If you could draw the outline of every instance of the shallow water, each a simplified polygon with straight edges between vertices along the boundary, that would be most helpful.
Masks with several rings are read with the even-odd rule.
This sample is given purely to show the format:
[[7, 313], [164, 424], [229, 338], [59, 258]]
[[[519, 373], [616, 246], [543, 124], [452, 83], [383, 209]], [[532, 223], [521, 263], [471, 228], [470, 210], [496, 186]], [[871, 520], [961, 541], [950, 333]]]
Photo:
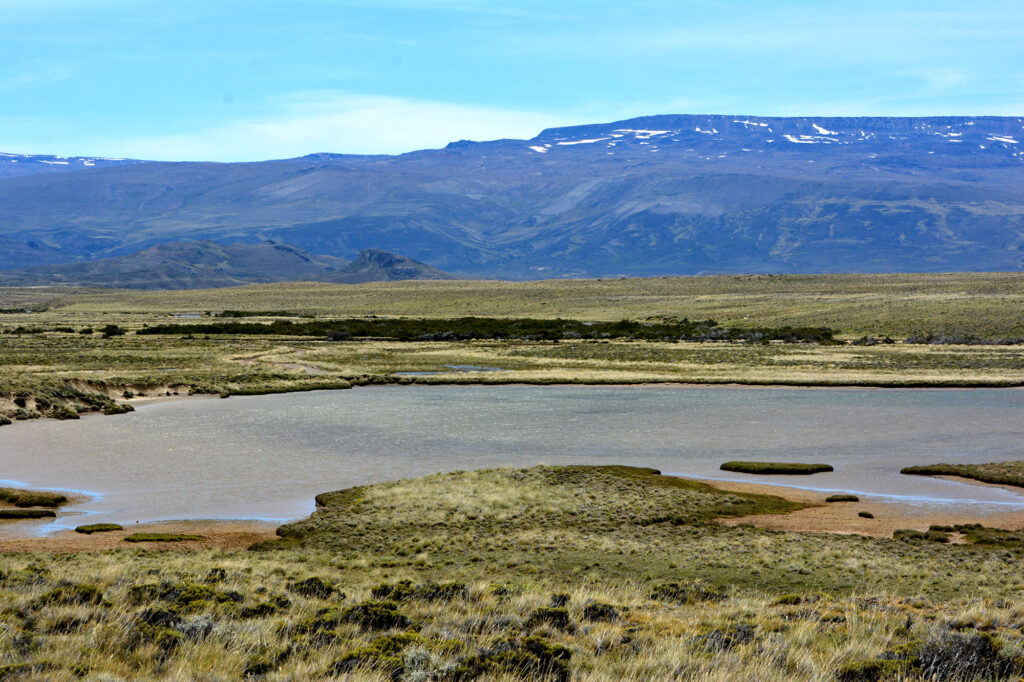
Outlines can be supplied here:
[[[293, 519], [312, 512], [314, 494], [356, 485], [447, 470], [544, 463], [618, 463], [647, 466], [682, 475], [786, 484], [894, 498], [940, 511], [968, 510], [978, 513], [1024, 509], [1024, 493], [898, 473], [903, 466], [946, 461], [977, 462], [1024, 459], [1024, 390], [932, 390], [535, 386], [405, 386], [169, 402], [140, 406], [134, 414], [69, 421], [37, 421], [0, 428], [0, 478], [29, 486], [86, 491], [92, 498], [55, 523], [30, 522], [42, 533], [87, 522], [212, 518]], [[721, 462], [732, 459], [826, 462], [835, 466], [835, 472], [810, 476], [752, 476], [718, 471]], [[0, 533], [24, 533], [27, 526], [21, 522], [3, 525]]]

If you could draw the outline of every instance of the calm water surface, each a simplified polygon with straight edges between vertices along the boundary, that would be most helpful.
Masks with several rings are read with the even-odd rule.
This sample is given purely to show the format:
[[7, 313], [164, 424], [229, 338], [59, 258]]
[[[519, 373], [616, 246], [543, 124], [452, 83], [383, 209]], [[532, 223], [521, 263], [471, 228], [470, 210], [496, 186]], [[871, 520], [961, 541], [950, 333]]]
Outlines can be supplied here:
[[[898, 474], [902, 466], [946, 461], [973, 462], [1024, 459], [1024, 390], [893, 390], [641, 387], [438, 386], [434, 387], [384, 387], [150, 404], [126, 416], [21, 423], [0, 429], [0, 479], [29, 486], [85, 491], [92, 497], [55, 523], [32, 522], [39, 533], [89, 522], [211, 518], [293, 519], [312, 512], [314, 494], [356, 485], [447, 470], [544, 463], [617, 463], [650, 466], [679, 475], [780, 483], [896, 499], [930, 508], [968, 508], [975, 513], [1024, 509], [1024, 495], [1008, 490]], [[756, 477], [720, 472], [719, 463], [731, 459], [828, 462], [836, 472], [808, 477]], [[24, 523], [6, 524], [0, 532], [26, 532]]]

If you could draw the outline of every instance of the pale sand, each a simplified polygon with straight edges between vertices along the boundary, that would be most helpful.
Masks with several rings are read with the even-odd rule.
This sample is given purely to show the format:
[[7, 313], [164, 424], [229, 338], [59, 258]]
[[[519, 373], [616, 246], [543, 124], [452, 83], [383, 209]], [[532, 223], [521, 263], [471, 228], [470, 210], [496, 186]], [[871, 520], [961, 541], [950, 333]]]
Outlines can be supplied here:
[[[123, 531], [104, 532], [87, 535], [68, 530], [44, 537], [33, 537], [0, 539], [0, 552], [71, 552], [139, 548], [150, 550], [191, 550], [209, 548], [228, 550], [244, 549], [257, 542], [276, 539], [275, 530], [278, 524], [258, 521], [234, 520], [227, 521], [209, 520], [159, 522], [147, 524], [126, 524]], [[124, 537], [140, 532], [194, 534], [205, 536], [203, 541], [129, 543], [124, 541]]]
[[[794, 512], [783, 514], [767, 514], [718, 519], [718, 523], [731, 526], [746, 524], [773, 530], [846, 534], [860, 534], [881, 537], [890, 537], [895, 529], [927, 530], [931, 524], [946, 525], [980, 523], [988, 527], [1014, 530], [1024, 528], [1024, 511], [983, 514], [951, 511], [938, 513], [908, 504], [864, 499], [858, 502], [825, 503], [828, 494], [782, 486], [742, 482], [702, 481], [719, 490], [773, 495], [809, 506]], [[860, 511], [870, 512], [875, 518], [867, 519], [857, 516]]]

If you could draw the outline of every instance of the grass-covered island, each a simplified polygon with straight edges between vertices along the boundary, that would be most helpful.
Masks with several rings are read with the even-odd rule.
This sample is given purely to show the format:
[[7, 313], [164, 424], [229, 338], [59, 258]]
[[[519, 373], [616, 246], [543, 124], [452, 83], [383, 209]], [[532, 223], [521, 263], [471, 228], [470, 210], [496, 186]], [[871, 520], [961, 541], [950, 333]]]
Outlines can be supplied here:
[[458, 472], [324, 493], [310, 519], [281, 527], [278, 539], [244, 551], [167, 552], [133, 548], [89, 554], [0, 554], [0, 679], [103, 680], [169, 679], [542, 680], [943, 680], [1010, 679], [1024, 671], [1024, 586], [1019, 569], [1024, 549], [1021, 537], [965, 529], [961, 545], [905, 534], [900, 539], [776, 532], [717, 524], [715, 518], [787, 512], [800, 506], [772, 496], [727, 492], [646, 469], [574, 466]]
[[901, 474], [916, 475], [943, 476], [953, 476], [975, 480], [986, 483], [1024, 487], [1024, 461], [1009, 461], [1005, 462], [978, 464], [937, 464], [906, 467], [901, 470]]
[[723, 463], [720, 467], [721, 470], [730, 472], [765, 475], [808, 475], [818, 473], [830, 472], [835, 469], [830, 465], [818, 463], [778, 462], [743, 461], [731, 461]]

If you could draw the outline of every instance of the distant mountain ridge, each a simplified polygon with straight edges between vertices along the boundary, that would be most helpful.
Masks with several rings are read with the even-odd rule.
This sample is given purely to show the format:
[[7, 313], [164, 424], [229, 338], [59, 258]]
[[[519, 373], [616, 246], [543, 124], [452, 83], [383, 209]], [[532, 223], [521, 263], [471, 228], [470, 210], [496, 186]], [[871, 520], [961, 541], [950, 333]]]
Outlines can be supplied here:
[[383, 248], [464, 276], [513, 278], [768, 272], [1020, 270], [1024, 262], [1024, 117], [847, 118], [668, 115], [545, 130], [531, 140], [457, 141], [444, 148], [391, 156], [316, 154], [296, 159], [236, 164], [146, 162], [0, 179], [0, 269], [123, 255], [167, 241], [206, 240], [221, 242], [275, 240], [312, 252], [350, 259], [366, 248]]
[[0, 152], [0, 179], [4, 178], [45, 173], [55, 173], [118, 165], [144, 163], [144, 161], [129, 159], [94, 157], [62, 157], [51, 155], [29, 155]]
[[255, 283], [290, 281], [320, 281], [340, 283], [355, 283], [417, 279], [453, 279], [451, 275], [403, 256], [373, 249], [364, 250], [353, 263], [336, 257], [310, 254], [294, 246], [272, 242], [223, 245], [208, 241], [165, 243], [128, 255], [105, 259], [0, 272], [0, 286], [67, 285], [151, 289], [217, 288]]

